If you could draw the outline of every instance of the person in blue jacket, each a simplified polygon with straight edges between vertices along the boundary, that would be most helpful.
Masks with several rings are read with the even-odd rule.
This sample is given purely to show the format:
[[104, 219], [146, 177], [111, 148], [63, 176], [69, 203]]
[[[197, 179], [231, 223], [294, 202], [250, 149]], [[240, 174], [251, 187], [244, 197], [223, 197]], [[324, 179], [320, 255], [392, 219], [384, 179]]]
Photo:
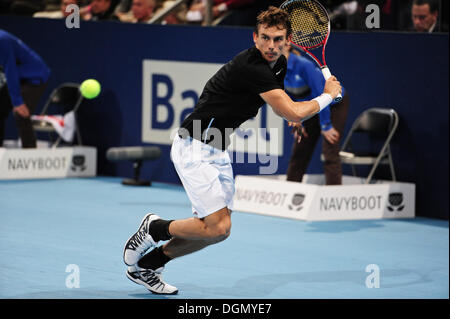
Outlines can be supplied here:
[[0, 29], [0, 70], [3, 74], [2, 78], [6, 80], [6, 83], [0, 84], [0, 148], [3, 144], [4, 134], [4, 127], [7, 118], [12, 109], [23, 148], [36, 148], [36, 137], [32, 126], [31, 115], [34, 111], [45, 89], [50, 74], [50, 70], [41, 57], [15, 36], [4, 30]]
[[[349, 98], [344, 88], [342, 88], [342, 93], [343, 99], [338, 103], [334, 102], [315, 116], [303, 122], [301, 126], [291, 123], [288, 124], [293, 127], [295, 139], [292, 150], [287, 172], [287, 180], [292, 181], [301, 182], [309, 164], [319, 137], [323, 135], [322, 152], [325, 158], [323, 167], [326, 183], [328, 185], [338, 185], [342, 184], [342, 169], [339, 154], [339, 143], [344, 130], [349, 106]], [[288, 60], [287, 71], [285, 79], [285, 89], [292, 99], [299, 101], [308, 100], [315, 96], [320, 95], [324, 88], [325, 80], [321, 71], [316, 64], [306, 57], [301, 56], [297, 51], [293, 49], [289, 47], [283, 52]], [[301, 130], [301, 134], [297, 134], [295, 130]]]

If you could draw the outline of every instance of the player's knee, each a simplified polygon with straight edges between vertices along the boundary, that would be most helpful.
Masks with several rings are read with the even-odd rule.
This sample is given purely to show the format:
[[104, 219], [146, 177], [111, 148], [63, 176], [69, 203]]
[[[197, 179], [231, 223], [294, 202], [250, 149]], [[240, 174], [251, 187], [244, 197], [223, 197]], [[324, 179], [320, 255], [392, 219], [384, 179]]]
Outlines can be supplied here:
[[213, 228], [212, 235], [212, 239], [215, 243], [220, 242], [224, 240], [229, 237], [231, 230], [231, 220], [229, 219], [225, 219], [218, 224]]

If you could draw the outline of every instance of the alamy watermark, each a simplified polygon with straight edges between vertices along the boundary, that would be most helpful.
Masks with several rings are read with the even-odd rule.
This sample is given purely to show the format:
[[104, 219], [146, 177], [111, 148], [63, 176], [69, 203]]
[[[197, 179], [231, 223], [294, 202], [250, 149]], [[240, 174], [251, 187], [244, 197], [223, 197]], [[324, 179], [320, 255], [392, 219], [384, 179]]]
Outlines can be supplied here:
[[[270, 139], [264, 143], [260, 143], [255, 139], [247, 139], [242, 134], [248, 134], [249, 136], [255, 134], [254, 129], [249, 129], [244, 133], [240, 133], [239, 138], [236, 134], [232, 134], [234, 130], [233, 128], [225, 128], [224, 135], [220, 129], [212, 127], [206, 129], [201, 133], [201, 120], [193, 120], [193, 135], [192, 141], [185, 145], [187, 151], [181, 156], [173, 156], [171, 160], [175, 163], [201, 162], [210, 160], [214, 157], [220, 156], [222, 150], [228, 146], [227, 144], [232, 143], [236, 147], [245, 152], [236, 152], [234, 157], [230, 154], [230, 163], [235, 163], [260, 164], [259, 173], [263, 175], [274, 174], [278, 169], [278, 156], [272, 154], [277, 154], [277, 148], [282, 146], [277, 144], [279, 133], [279, 128], [258, 128], [256, 134], [263, 136], [270, 135]], [[183, 128], [177, 128], [172, 130], [170, 135], [171, 141], [180, 135], [190, 139], [191, 137], [189, 131]], [[250, 153], [249, 149], [257, 151]]]
[[65, 284], [68, 289], [79, 288], [80, 288], [80, 269], [78, 265], [74, 264], [70, 264], [66, 266], [65, 272], [70, 274], [66, 277]]
[[374, 264], [370, 264], [366, 266], [365, 271], [369, 273], [371, 273], [366, 277], [365, 284], [368, 289], [369, 288], [380, 288], [380, 269], [378, 265]]
[[366, 17], [365, 24], [368, 29], [379, 29], [380, 27], [380, 9], [378, 5], [376, 4], [370, 4], [366, 6], [365, 12], [370, 14]]
[[80, 8], [75, 4], [70, 4], [66, 7], [65, 12], [67, 13], [71, 13], [66, 17], [65, 22], [65, 24], [68, 29], [71, 29], [76, 28], [76, 29], [80, 28]]

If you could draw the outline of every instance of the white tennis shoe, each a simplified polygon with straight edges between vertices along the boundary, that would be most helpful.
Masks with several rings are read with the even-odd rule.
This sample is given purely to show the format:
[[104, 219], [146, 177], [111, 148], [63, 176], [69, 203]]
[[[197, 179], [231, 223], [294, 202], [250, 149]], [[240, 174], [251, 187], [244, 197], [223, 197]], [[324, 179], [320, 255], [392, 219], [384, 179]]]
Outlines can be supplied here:
[[129, 279], [138, 284], [142, 285], [150, 291], [155, 294], [177, 294], [179, 289], [166, 283], [162, 281], [161, 273], [165, 267], [161, 267], [156, 270], [147, 269], [141, 268], [136, 265], [132, 266], [129, 266], [127, 270], [126, 275]]
[[143, 219], [139, 227], [138, 231], [129, 238], [125, 245], [124, 250], [124, 254], [123, 258], [126, 265], [130, 266], [135, 265], [148, 249], [154, 246], [157, 244], [149, 233], [149, 227], [151, 222], [161, 218], [155, 214], [149, 213]]

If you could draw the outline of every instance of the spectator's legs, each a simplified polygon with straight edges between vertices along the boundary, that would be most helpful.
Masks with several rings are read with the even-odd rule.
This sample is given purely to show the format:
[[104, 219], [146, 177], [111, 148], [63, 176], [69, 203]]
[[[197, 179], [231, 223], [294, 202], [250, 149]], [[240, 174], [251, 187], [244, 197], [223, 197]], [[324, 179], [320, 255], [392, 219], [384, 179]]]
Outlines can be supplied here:
[[303, 136], [299, 144], [294, 140], [291, 155], [287, 172], [287, 180], [301, 182], [304, 174], [305, 174], [310, 161], [314, 151], [317, 141], [320, 136], [320, 132], [319, 117], [314, 115], [314, 117], [304, 122], [303, 124], [306, 130], [308, 137]]
[[0, 147], [4, 146], [3, 145], [5, 129], [5, 123], [8, 116], [12, 109], [12, 104], [10, 98], [8, 89], [6, 84], [0, 88]]
[[[16, 114], [14, 114], [19, 134], [22, 144], [22, 148], [36, 148], [37, 143], [36, 140], [36, 136], [32, 126], [31, 118], [24, 118]], [[30, 84], [26, 83], [22, 83], [21, 88], [22, 96], [31, 116], [33, 114], [36, 108], [40, 98], [45, 90], [47, 84], [35, 85]]]
[[[323, 139], [322, 148], [322, 152], [325, 158], [325, 161], [323, 167], [326, 181], [326, 185], [342, 185], [342, 170], [341, 161], [339, 155], [340, 147], [340, 143], [331, 144], [325, 139]], [[349, 104], [349, 97], [346, 93], [341, 102], [334, 105], [330, 107], [331, 113], [331, 121], [333, 126], [338, 132], [340, 136], [339, 142], [342, 142], [345, 125], [348, 112]]]

